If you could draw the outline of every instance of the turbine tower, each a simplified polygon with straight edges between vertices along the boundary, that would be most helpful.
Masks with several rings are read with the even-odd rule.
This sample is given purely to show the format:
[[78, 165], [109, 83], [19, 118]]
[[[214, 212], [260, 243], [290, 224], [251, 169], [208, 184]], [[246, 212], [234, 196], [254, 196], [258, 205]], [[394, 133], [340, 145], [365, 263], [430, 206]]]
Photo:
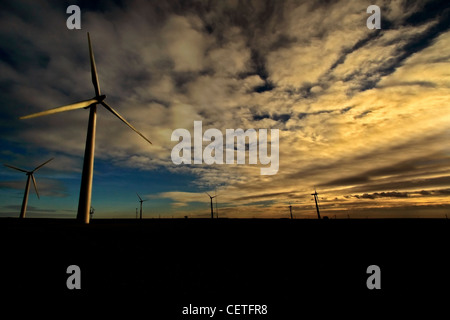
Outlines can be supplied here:
[[87, 32], [90, 58], [91, 77], [95, 93], [95, 97], [72, 104], [58, 107], [19, 118], [22, 119], [27, 119], [77, 109], [90, 109], [87, 134], [81, 183], [78, 209], [77, 216], [77, 220], [88, 225], [89, 221], [89, 214], [91, 203], [93, 172], [95, 144], [97, 109], [97, 104], [100, 104], [123, 122], [130, 128], [151, 144], [151, 141], [136, 129], [116, 111], [104, 101], [106, 96], [101, 94], [97, 71], [89, 34]]
[[29, 191], [30, 183], [30, 178], [33, 182], [34, 188], [37, 196], [39, 200], [39, 195], [36, 182], [34, 175], [34, 173], [46, 164], [52, 160], [54, 159], [52, 158], [33, 169], [35, 170], [29, 171], [10, 165], [4, 164], [7, 167], [23, 172], [25, 172], [27, 176], [27, 180], [22, 204], [20, 215], [19, 217], [21, 218], [25, 218], [28, 200]]
[[315, 192], [312, 194], [310, 194], [314, 196], [314, 197], [316, 208], [319, 221], [321, 219], [319, 210], [318, 201], [318, 194], [315, 188]]
[[211, 219], [213, 219], [214, 218], [213, 213], [213, 198], [217, 197], [217, 195], [213, 196], [212, 197], [209, 193], [205, 192], [210, 198], [211, 208]]
[[143, 207], [143, 202], [148, 201], [146, 200], [142, 200], [140, 196], [136, 193], [139, 199], [140, 205], [140, 219], [142, 219], [143, 213], [142, 209]]

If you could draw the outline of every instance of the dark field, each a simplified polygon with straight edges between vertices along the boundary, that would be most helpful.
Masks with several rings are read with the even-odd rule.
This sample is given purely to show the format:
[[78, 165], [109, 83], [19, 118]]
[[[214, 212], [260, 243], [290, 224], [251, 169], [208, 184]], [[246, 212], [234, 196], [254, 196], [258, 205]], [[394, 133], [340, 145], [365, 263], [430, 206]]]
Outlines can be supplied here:
[[[0, 222], [1, 260], [1, 294], [4, 307], [11, 301], [41, 301], [50, 308], [56, 299], [77, 305], [77, 309], [94, 306], [102, 301], [109, 301], [108, 309], [120, 307], [147, 310], [146, 318], [167, 319], [208, 319], [208, 315], [196, 316], [182, 316], [182, 306], [213, 306], [224, 309], [230, 304], [259, 304], [268, 306], [268, 315], [253, 316], [217, 314], [213, 318], [240, 319], [301, 319], [306, 311], [314, 311], [318, 315], [345, 315], [362, 309], [361, 319], [366, 312], [396, 312], [400, 315], [415, 308], [435, 310], [449, 304], [449, 220], [318, 220], [153, 219], [145, 220], [92, 220], [90, 225], [79, 225], [74, 220], [18, 219], [2, 218]], [[381, 290], [369, 290], [366, 286], [367, 275], [366, 270], [369, 265], [378, 265], [381, 269]], [[66, 285], [68, 265], [78, 265], [81, 269], [81, 290], [68, 290]]]

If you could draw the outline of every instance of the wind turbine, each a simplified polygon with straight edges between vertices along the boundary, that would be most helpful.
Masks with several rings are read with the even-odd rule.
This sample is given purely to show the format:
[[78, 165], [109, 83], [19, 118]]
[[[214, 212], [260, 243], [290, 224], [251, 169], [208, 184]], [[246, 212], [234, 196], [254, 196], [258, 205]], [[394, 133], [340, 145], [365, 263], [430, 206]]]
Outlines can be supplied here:
[[104, 101], [107, 96], [101, 94], [99, 82], [89, 33], [87, 32], [90, 58], [91, 77], [95, 93], [95, 97], [72, 104], [58, 107], [44, 111], [21, 117], [20, 119], [27, 119], [77, 109], [90, 109], [87, 133], [85, 150], [79, 200], [77, 216], [78, 221], [88, 224], [89, 222], [89, 214], [91, 203], [93, 172], [95, 146], [95, 142], [97, 110], [97, 104], [100, 104], [112, 113], [134, 131], [151, 144], [151, 141], [136, 129], [116, 111]]
[[7, 167], [23, 172], [25, 172], [27, 176], [27, 180], [22, 204], [20, 215], [19, 217], [21, 218], [25, 218], [27, 206], [29, 192], [30, 182], [30, 178], [33, 182], [34, 188], [37, 196], [39, 200], [39, 195], [35, 178], [34, 177], [34, 173], [46, 164], [52, 160], [54, 159], [52, 158], [33, 169], [35, 170], [29, 171], [10, 165], [4, 164]]
[[142, 219], [142, 212], [143, 202], [147, 201], [149, 200], [142, 200], [142, 198], [136, 193], [139, 199], [140, 205], [140, 219]]
[[310, 194], [314, 196], [314, 197], [316, 208], [319, 221], [321, 219], [319, 210], [318, 201], [318, 194], [315, 188], [315, 192], [312, 194]]
[[216, 197], [217, 197], [217, 195], [213, 196], [212, 197], [209, 193], [205, 192], [210, 198], [211, 204], [211, 219], [212, 219], [214, 218], [213, 213], [213, 201], [212, 199]]

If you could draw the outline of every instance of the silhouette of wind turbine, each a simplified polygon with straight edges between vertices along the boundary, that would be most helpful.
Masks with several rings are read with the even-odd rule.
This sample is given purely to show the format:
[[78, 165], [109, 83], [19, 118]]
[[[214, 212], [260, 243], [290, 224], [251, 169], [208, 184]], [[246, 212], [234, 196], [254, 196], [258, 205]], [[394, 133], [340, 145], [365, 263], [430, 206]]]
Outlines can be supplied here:
[[52, 158], [33, 169], [35, 170], [29, 171], [10, 165], [4, 164], [4, 166], [23, 172], [25, 172], [27, 176], [27, 180], [22, 204], [20, 215], [19, 217], [21, 218], [25, 218], [28, 200], [29, 191], [30, 183], [30, 178], [33, 182], [34, 188], [37, 196], [39, 200], [39, 195], [36, 182], [34, 175], [34, 173], [46, 164], [52, 160], [54, 159]]
[[318, 201], [318, 194], [315, 188], [315, 192], [312, 194], [310, 194], [314, 196], [314, 197], [316, 208], [319, 221], [321, 219], [319, 210]]
[[142, 214], [143, 202], [147, 201], [149, 200], [142, 200], [140, 196], [136, 193], [139, 199], [140, 205], [140, 219], [142, 219]]
[[205, 192], [210, 198], [211, 204], [211, 219], [215, 218], [213, 216], [213, 201], [212, 199], [216, 197], [217, 197], [217, 195], [213, 196], [212, 197], [209, 193]]
[[92, 184], [95, 146], [95, 142], [97, 110], [97, 104], [100, 104], [112, 113], [134, 131], [151, 144], [151, 141], [136, 129], [116, 111], [104, 101], [107, 95], [101, 95], [97, 71], [89, 33], [87, 33], [88, 37], [89, 52], [90, 56], [91, 76], [95, 92], [95, 97], [73, 104], [58, 107], [26, 116], [20, 117], [20, 119], [27, 119], [77, 109], [90, 109], [84, 159], [81, 183], [78, 209], [77, 216], [77, 220], [86, 224], [89, 224], [89, 215], [91, 204]]

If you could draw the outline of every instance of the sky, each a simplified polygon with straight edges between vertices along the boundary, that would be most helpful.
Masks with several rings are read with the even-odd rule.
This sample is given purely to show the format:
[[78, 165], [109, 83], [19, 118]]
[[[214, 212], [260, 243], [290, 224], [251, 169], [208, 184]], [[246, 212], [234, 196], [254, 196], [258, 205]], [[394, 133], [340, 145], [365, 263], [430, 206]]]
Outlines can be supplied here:
[[[95, 209], [94, 218], [134, 218], [139, 204], [136, 192], [144, 199], [144, 218], [210, 217], [210, 200], [206, 192], [217, 194], [218, 216], [225, 218], [289, 218], [289, 203], [295, 218], [316, 218], [313, 191], [317, 190], [322, 215], [339, 218], [444, 218], [450, 211], [450, 11], [447, 1], [110, 1], [20, 1], [3, 1], [0, 5], [0, 162], [30, 170], [49, 159], [55, 158], [35, 174], [41, 199], [30, 189], [27, 217], [44, 218], [76, 218], [88, 117], [88, 110], [81, 109], [20, 121], [21, 116], [95, 97], [90, 72], [87, 31], [91, 37], [101, 89], [110, 105], [153, 142], [148, 143], [101, 106], [98, 111], [92, 205]], [[173, 164], [171, 150], [179, 143], [170, 138], [176, 129], [185, 129], [194, 135], [194, 121], [202, 121], [203, 131], [216, 128], [225, 135], [227, 129], [279, 129], [279, 171], [272, 175], [260, 175], [264, 164]], [[18, 217], [26, 181], [25, 174], [3, 166], [0, 170], [0, 217]], [[66, 25], [68, 5], [78, 5], [81, 10], [81, 30], [69, 30]], [[365, 10], [373, 3], [381, 8], [381, 29], [367, 29], [366, 22], [370, 15]]]

